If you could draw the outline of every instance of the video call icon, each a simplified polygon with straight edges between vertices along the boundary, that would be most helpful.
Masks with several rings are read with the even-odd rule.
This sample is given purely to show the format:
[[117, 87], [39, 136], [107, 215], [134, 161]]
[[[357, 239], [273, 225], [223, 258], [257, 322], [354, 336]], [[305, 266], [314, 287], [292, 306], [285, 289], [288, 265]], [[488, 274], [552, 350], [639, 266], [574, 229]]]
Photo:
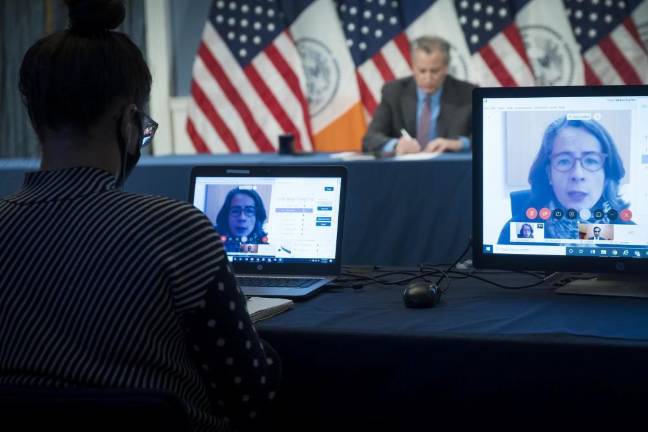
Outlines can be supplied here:
[[529, 219], [535, 219], [538, 215], [538, 210], [532, 207], [529, 207], [526, 211], [526, 217]]
[[620, 212], [620, 218], [624, 221], [630, 221], [632, 218], [632, 214], [631, 210], [627, 209], [625, 209]]
[[604, 214], [604, 212], [600, 209], [595, 209], [593, 213], [595, 219], [602, 219]]

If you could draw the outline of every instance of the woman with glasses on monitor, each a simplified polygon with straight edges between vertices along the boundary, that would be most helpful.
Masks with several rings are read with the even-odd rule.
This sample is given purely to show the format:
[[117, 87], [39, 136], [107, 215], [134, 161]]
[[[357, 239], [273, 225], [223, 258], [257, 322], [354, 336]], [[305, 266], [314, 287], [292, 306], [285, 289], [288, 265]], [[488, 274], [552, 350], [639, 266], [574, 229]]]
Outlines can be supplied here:
[[[569, 120], [565, 115], [550, 124], [545, 131], [539, 151], [531, 167], [528, 180], [531, 186], [529, 197], [516, 208], [512, 208], [513, 217], [502, 229], [498, 243], [503, 244], [510, 244], [510, 232], [509, 223], [527, 221], [544, 222], [535, 214], [542, 209], [549, 209], [552, 213], [545, 221], [544, 238], [567, 244], [570, 240], [579, 238], [579, 224], [633, 223], [628, 220], [619, 220], [619, 214], [629, 206], [619, 195], [619, 184], [625, 173], [624, 166], [613, 139], [604, 127], [595, 120]], [[530, 208], [536, 209], [536, 212], [528, 212]]]
[[264, 230], [267, 214], [262, 200], [258, 193], [252, 189], [236, 188], [231, 190], [227, 195], [216, 219], [216, 229], [224, 239], [227, 252], [244, 252], [253, 251], [249, 246], [268, 243], [267, 234]]
[[158, 125], [144, 113], [153, 78], [139, 49], [125, 34], [114, 31], [125, 18], [125, 6], [120, 0], [67, 0], [70, 22], [68, 29], [41, 38], [25, 53], [20, 72], [20, 91], [42, 148], [41, 169], [27, 174], [22, 189], [0, 201], [0, 306], [0, 385], [58, 388], [112, 388], [172, 393], [181, 400], [194, 431], [247, 429], [259, 423], [275, 395], [280, 375], [280, 361], [270, 346], [261, 341], [248, 314], [245, 296], [241, 293], [218, 234], [207, 217], [190, 204], [163, 197], [124, 192], [121, 187], [138, 160], [141, 146], [149, 144]]
[[525, 239], [533, 238], [533, 229], [530, 223], [523, 223], [517, 235], [518, 238]]

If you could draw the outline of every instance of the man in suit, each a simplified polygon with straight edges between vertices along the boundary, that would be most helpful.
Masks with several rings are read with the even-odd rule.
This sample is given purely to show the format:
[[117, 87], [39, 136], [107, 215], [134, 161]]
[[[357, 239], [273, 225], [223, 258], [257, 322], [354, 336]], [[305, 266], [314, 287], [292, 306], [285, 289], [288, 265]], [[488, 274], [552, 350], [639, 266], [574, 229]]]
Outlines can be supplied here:
[[413, 75], [387, 83], [383, 86], [381, 101], [375, 112], [363, 141], [364, 151], [398, 155], [408, 153], [470, 150], [470, 146], [473, 85], [448, 75], [449, 53], [450, 45], [440, 37], [423, 36], [413, 42], [411, 52]]
[[601, 228], [597, 226], [593, 228], [593, 236], [588, 239], [591, 240], [606, 240], [606, 238], [600, 236], [601, 230]]

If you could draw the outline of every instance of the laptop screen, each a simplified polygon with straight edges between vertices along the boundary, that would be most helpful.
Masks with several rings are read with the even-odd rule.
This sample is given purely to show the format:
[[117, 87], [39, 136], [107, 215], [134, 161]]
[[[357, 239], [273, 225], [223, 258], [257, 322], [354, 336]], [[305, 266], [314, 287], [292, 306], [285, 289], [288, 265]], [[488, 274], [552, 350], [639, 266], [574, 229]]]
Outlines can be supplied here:
[[338, 237], [342, 181], [342, 177], [230, 176], [225, 177], [196, 175], [194, 184], [193, 205], [205, 213], [220, 234], [230, 260], [236, 263], [335, 264]]

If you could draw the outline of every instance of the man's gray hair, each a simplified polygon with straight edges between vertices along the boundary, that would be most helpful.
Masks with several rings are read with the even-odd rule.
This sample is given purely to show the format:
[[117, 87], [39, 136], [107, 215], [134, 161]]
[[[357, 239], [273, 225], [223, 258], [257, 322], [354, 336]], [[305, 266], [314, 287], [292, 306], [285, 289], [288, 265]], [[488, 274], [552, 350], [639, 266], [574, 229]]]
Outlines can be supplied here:
[[425, 53], [430, 54], [435, 51], [439, 51], [444, 55], [445, 61], [445, 65], [448, 65], [450, 61], [450, 44], [444, 39], [440, 37], [436, 36], [421, 36], [413, 41], [411, 45], [411, 55], [413, 56], [415, 51], [418, 50], [424, 51]]

